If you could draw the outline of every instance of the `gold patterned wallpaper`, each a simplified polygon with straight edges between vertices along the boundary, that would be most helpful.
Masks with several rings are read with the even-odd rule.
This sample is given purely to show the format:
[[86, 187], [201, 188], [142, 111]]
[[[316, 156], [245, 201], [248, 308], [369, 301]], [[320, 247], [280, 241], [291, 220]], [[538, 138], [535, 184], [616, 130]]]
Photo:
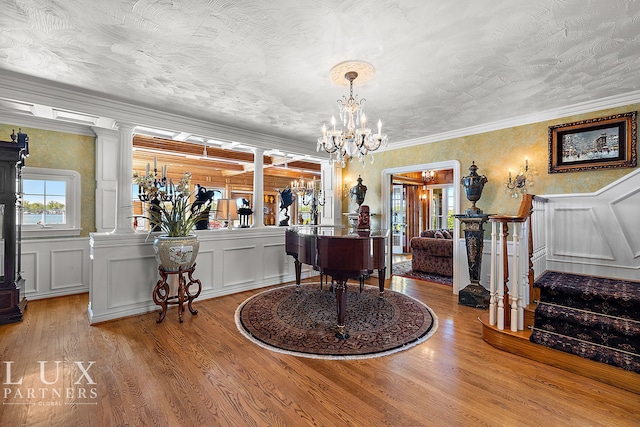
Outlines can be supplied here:
[[[537, 173], [533, 177], [534, 185], [529, 191], [534, 194], [590, 193], [598, 190], [634, 170], [629, 168], [548, 174], [548, 126], [567, 123], [639, 110], [640, 104], [633, 105], [573, 116], [431, 143], [374, 154], [374, 164], [367, 163], [364, 167], [354, 160], [343, 172], [343, 181], [350, 186], [354, 185], [358, 175], [362, 176], [364, 185], [368, 187], [365, 203], [370, 206], [371, 212], [381, 213], [381, 173], [385, 169], [442, 161], [456, 160], [460, 162], [461, 176], [468, 176], [470, 164], [475, 161], [480, 175], [486, 175], [488, 180], [477, 206], [486, 213], [510, 215], [516, 215], [521, 198], [514, 199], [505, 193], [503, 183], [507, 177], [509, 169], [516, 173], [524, 163], [525, 157], [529, 157], [529, 164], [534, 166]], [[460, 212], [471, 206], [462, 189]], [[344, 211], [356, 206], [345, 197], [343, 201]], [[380, 226], [375, 217], [371, 219], [374, 227]], [[425, 135], [429, 134], [428, 128], [425, 128]]]
[[30, 155], [25, 161], [26, 166], [48, 168], [75, 170], [81, 174], [81, 224], [82, 228], [81, 237], [88, 237], [90, 232], [95, 232], [95, 137], [44, 130], [15, 125], [0, 124], [0, 140], [11, 141], [10, 135], [15, 128], [16, 134], [20, 126], [23, 132], [28, 134]]
[[[349, 163], [343, 174], [343, 182], [351, 186], [355, 184], [358, 175], [362, 176], [363, 182], [368, 188], [365, 204], [369, 205], [372, 212], [380, 214], [381, 208], [381, 172], [385, 169], [442, 161], [457, 160], [461, 163], [461, 177], [466, 175], [473, 160], [479, 168], [478, 173], [487, 176], [488, 180], [478, 205], [484, 212], [509, 215], [517, 213], [520, 199], [513, 199], [505, 193], [503, 183], [508, 174], [508, 170], [519, 171], [526, 155], [536, 171], [532, 193], [541, 194], [587, 193], [596, 191], [630, 172], [629, 168], [548, 174], [548, 126], [639, 110], [640, 104], [633, 105], [568, 117], [415, 146], [374, 154], [375, 162], [362, 167], [358, 162]], [[22, 127], [23, 132], [28, 133], [30, 140], [30, 155], [27, 161], [27, 166], [77, 170], [82, 176], [82, 236], [87, 236], [95, 230], [95, 137]], [[10, 133], [19, 126], [0, 124], [0, 140], [10, 141]], [[343, 201], [344, 211], [351, 211], [355, 206], [345, 194]], [[471, 205], [462, 190], [460, 212]], [[379, 226], [376, 222], [380, 216], [372, 218], [374, 227]], [[429, 133], [425, 128], [425, 135]]]

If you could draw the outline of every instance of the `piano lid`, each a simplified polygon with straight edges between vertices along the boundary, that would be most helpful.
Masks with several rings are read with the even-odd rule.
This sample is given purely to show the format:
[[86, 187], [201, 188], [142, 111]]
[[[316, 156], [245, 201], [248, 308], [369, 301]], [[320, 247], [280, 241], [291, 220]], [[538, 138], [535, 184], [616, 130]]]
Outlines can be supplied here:
[[318, 226], [307, 225], [303, 226], [293, 226], [288, 228], [288, 230], [301, 235], [318, 236], [327, 236], [349, 238], [375, 238], [388, 237], [390, 231], [382, 229], [377, 230], [359, 230], [337, 226]]

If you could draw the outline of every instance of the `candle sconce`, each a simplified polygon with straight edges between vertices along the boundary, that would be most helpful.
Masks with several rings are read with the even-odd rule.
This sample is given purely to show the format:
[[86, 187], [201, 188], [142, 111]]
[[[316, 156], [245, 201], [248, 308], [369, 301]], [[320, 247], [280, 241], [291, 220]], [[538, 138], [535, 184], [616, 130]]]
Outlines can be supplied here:
[[505, 188], [505, 192], [510, 194], [512, 198], [518, 198], [520, 194], [526, 194], [529, 190], [526, 188], [533, 186], [533, 182], [532, 177], [535, 173], [533, 166], [529, 166], [528, 158], [525, 158], [525, 163], [514, 177], [511, 170], [509, 170], [508, 178], [504, 181]]
[[145, 178], [149, 180], [152, 186], [158, 190], [151, 194], [147, 193], [142, 190], [142, 186], [138, 185], [138, 197], [141, 202], [150, 202], [154, 199], [160, 198], [164, 201], [169, 201], [173, 193], [174, 187], [172, 180], [167, 180], [167, 165], [162, 166], [160, 178], [158, 177], [157, 158], [154, 157], [154, 164], [153, 173], [151, 173], [149, 162], [146, 166]]
[[310, 206], [310, 212], [313, 225], [318, 225], [318, 221], [319, 207], [323, 207], [325, 204], [325, 198], [322, 190], [317, 189], [315, 176], [312, 181], [304, 182], [303, 178], [292, 182], [291, 188], [298, 196], [304, 206]]
[[[151, 171], [149, 162], [147, 163], [145, 173], [144, 179], [149, 183], [149, 187], [156, 189], [150, 192], [143, 191], [142, 185], [138, 185], [138, 198], [141, 202], [145, 202], [149, 203], [149, 210], [157, 213], [161, 212], [159, 206], [161, 201], [165, 202], [170, 201], [175, 192], [175, 188], [172, 179], [167, 181], [167, 165], [162, 166], [160, 178], [158, 175], [157, 162], [157, 157], [154, 157], [154, 161], [153, 174]], [[160, 224], [155, 223], [152, 219], [149, 223], [151, 231], [160, 231], [161, 229]]]

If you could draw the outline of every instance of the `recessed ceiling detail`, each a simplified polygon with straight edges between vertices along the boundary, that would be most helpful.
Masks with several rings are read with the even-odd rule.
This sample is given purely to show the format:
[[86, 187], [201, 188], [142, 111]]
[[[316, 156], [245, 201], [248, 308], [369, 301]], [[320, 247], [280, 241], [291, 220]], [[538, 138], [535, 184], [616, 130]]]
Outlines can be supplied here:
[[347, 73], [352, 72], [356, 72], [358, 85], [363, 84], [371, 80], [375, 72], [373, 65], [363, 61], [346, 61], [338, 64], [333, 67], [330, 72], [330, 79], [334, 84], [342, 86], [349, 86], [350, 81], [346, 76]]

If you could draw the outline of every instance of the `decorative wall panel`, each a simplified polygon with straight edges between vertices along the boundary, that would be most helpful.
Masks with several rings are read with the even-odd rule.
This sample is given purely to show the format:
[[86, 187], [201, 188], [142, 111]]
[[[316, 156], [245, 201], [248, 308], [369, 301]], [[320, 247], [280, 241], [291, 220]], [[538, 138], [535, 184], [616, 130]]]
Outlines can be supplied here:
[[83, 285], [84, 269], [87, 264], [86, 259], [88, 259], [88, 254], [85, 250], [70, 249], [68, 250], [56, 250], [51, 252], [51, 290], [57, 290], [81, 286]]
[[288, 262], [287, 258], [292, 258], [285, 253], [285, 244], [269, 244], [264, 246], [263, 259], [263, 279], [276, 279], [282, 277], [287, 271]]
[[235, 266], [235, 268], [225, 268], [223, 275], [223, 287], [230, 287], [255, 282], [257, 278], [257, 274], [256, 269], [258, 262], [256, 246], [248, 246], [244, 247], [239, 247], [227, 248], [223, 250], [223, 261], [225, 266]]
[[610, 206], [613, 213], [613, 217], [621, 231], [634, 259], [640, 257], [640, 235], [637, 231], [640, 226], [639, 222], [640, 218], [640, 189], [636, 189], [628, 193], [611, 202]]
[[108, 302], [107, 307], [111, 309], [125, 307], [137, 304], [148, 305], [152, 300], [152, 291], [159, 278], [157, 268], [152, 268], [155, 263], [155, 258], [147, 256], [136, 259], [128, 258], [123, 258], [117, 259], [113, 258], [109, 260], [109, 271], [107, 279], [103, 285], [106, 286]]
[[606, 238], [606, 230], [602, 228], [611, 225], [598, 219], [594, 210], [588, 207], [580, 207], [572, 208], [564, 207], [553, 209], [551, 219], [554, 224], [563, 224], [562, 228], [557, 226], [551, 234], [551, 253], [556, 256], [610, 260], [614, 259], [612, 251]]

